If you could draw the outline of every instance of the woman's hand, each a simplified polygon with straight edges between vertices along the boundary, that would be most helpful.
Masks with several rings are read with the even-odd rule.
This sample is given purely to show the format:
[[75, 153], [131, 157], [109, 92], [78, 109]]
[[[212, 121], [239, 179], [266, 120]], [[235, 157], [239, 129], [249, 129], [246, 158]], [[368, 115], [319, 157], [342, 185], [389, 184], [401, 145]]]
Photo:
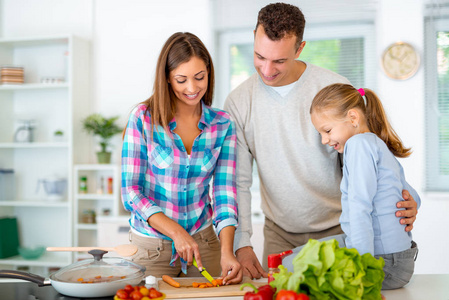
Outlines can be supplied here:
[[177, 232], [172, 238], [177, 252], [180, 256], [182, 258], [186, 261], [189, 266], [193, 264], [193, 257], [195, 257], [199, 269], [202, 270], [202, 265], [201, 258], [198, 245], [190, 234], [189, 234], [183, 229]]
[[220, 261], [222, 269], [223, 283], [226, 284], [232, 284], [241, 283], [243, 276], [243, 271], [242, 267], [233, 253], [233, 246], [235, 230], [235, 226], [227, 226], [222, 229], [220, 233], [221, 251], [221, 261]]
[[201, 258], [199, 251], [199, 246], [188, 232], [184, 228], [174, 221], [166, 216], [164, 213], [156, 213], [149, 217], [147, 221], [149, 225], [160, 232], [169, 237], [173, 240], [175, 248], [180, 257], [184, 259], [190, 267], [193, 263], [193, 256], [195, 256], [197, 262], [198, 268], [202, 269], [202, 265]]
[[231, 252], [228, 253], [222, 253], [221, 258], [221, 263], [223, 279], [223, 283], [226, 284], [236, 284], [241, 282], [243, 277], [243, 270], [240, 264], [236, 258]]

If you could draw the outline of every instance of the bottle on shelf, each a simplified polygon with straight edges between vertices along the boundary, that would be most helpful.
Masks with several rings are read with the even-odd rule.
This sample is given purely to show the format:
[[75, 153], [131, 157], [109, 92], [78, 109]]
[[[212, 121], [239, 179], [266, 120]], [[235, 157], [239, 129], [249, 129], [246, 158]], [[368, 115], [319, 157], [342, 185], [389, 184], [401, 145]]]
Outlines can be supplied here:
[[79, 193], [82, 194], [86, 194], [87, 192], [87, 176], [82, 176], [80, 177], [79, 186]]
[[99, 180], [97, 186], [97, 194], [104, 194], [104, 177], [102, 176], [98, 178], [100, 179]]
[[111, 177], [109, 177], [107, 181], [107, 193], [109, 194], [113, 194], [113, 178]]

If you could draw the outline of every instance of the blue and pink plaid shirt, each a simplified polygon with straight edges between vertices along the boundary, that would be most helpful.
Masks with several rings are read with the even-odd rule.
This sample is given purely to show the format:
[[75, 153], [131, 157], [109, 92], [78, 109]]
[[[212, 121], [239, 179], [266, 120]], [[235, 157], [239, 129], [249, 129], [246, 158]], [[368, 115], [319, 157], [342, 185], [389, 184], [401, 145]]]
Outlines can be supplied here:
[[[130, 224], [135, 231], [148, 236], [170, 240], [170, 238], [162, 234], [148, 225], [147, 220], [153, 214], [162, 212], [183, 227], [188, 233], [192, 235], [213, 223], [218, 234], [225, 226], [237, 226], [236, 184], [235, 179], [236, 157], [236, 137], [234, 125], [227, 113], [221, 110], [209, 107], [202, 103], [202, 114], [198, 126], [201, 132], [194, 142], [189, 159], [181, 138], [173, 131], [177, 126], [175, 118], [169, 124], [169, 134], [160, 126], [154, 126], [151, 133], [151, 119], [148, 113], [144, 115], [147, 106], [142, 104], [137, 106], [130, 115], [124, 138], [122, 152], [122, 199], [125, 209], [131, 212]], [[210, 195], [210, 183], [212, 183], [214, 203], [212, 210], [212, 201]], [[172, 265], [179, 255], [173, 251]], [[153, 138], [149, 139], [150, 133]]]

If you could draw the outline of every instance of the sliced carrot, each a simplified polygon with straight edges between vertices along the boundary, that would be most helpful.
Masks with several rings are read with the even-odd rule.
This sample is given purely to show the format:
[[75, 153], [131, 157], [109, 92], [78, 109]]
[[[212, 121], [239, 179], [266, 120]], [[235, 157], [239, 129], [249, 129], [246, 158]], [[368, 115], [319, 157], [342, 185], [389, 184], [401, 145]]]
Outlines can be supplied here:
[[192, 285], [194, 287], [198, 287], [199, 285], [199, 283], [197, 282], [193, 282]]
[[207, 285], [205, 284], [201, 284], [197, 287], [200, 288], [207, 288]]
[[180, 283], [176, 281], [171, 277], [167, 275], [162, 275], [162, 277], [163, 281], [164, 281], [170, 285], [174, 287], [180, 288], [178, 287], [180, 287]]
[[208, 282], [206, 282], [207, 287], [213, 287], [214, 285], [212, 283]]
[[82, 278], [78, 278], [77, 281], [81, 282], [81, 281], [85, 280]]
[[214, 280], [216, 283], [215, 287], [216, 286], [219, 285], [217, 286], [222, 286], [223, 284], [223, 279], [222, 278], [218, 278]]

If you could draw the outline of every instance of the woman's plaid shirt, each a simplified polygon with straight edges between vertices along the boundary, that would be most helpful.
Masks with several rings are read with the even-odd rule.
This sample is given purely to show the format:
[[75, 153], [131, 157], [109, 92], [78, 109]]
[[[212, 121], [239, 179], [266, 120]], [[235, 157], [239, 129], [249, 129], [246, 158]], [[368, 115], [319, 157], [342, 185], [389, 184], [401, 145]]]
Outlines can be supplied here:
[[[147, 220], [153, 214], [161, 212], [178, 223], [191, 235], [203, 229], [213, 222], [218, 234], [225, 226], [237, 226], [236, 184], [235, 179], [236, 157], [236, 137], [234, 124], [227, 112], [209, 107], [202, 103], [202, 114], [198, 126], [201, 132], [194, 141], [189, 159], [188, 155], [180, 137], [174, 131], [177, 125], [174, 118], [169, 124], [169, 132], [163, 130], [161, 126], [154, 126], [151, 132], [151, 119], [148, 113], [144, 115], [147, 106], [141, 104], [136, 107], [130, 115], [124, 138], [122, 152], [122, 199], [125, 209], [131, 212], [130, 224], [136, 231], [149, 236], [171, 240], [148, 225]], [[212, 185], [213, 205], [210, 194], [210, 187]], [[153, 138], [149, 139], [151, 133]]]

